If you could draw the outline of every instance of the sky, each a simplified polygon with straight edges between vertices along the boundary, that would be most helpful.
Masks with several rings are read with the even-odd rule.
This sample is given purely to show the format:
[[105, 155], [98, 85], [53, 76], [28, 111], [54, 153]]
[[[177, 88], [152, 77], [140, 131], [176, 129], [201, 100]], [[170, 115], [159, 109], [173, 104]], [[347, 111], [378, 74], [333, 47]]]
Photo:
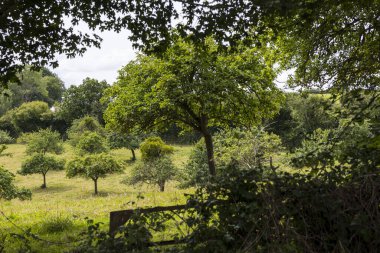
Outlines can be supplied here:
[[[109, 31], [101, 33], [97, 32], [103, 39], [100, 49], [96, 48], [89, 48], [85, 54], [81, 57], [79, 56], [69, 59], [64, 55], [58, 55], [57, 58], [59, 63], [59, 67], [51, 70], [55, 73], [64, 81], [66, 87], [70, 87], [72, 85], [78, 85], [82, 83], [82, 80], [88, 77], [94, 78], [100, 80], [105, 80], [111, 84], [116, 80], [119, 69], [135, 58], [137, 51], [132, 48], [132, 44], [128, 39], [128, 31], [125, 30], [119, 33]], [[81, 31], [87, 31], [82, 26]]]

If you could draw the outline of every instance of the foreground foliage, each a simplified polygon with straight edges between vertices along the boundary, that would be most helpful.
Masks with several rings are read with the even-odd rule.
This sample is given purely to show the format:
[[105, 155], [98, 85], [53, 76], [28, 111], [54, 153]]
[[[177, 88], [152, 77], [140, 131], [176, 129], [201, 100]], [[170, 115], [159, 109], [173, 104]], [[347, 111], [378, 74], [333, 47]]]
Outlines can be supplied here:
[[164, 231], [168, 220], [174, 221], [173, 215], [157, 214], [143, 214], [137, 210], [127, 223], [114, 234], [102, 232], [97, 224], [90, 224], [86, 241], [75, 252], [128, 252], [133, 249], [137, 252], [330, 252], [338, 251], [351, 252], [377, 252], [380, 242], [380, 210], [379, 206], [380, 172], [362, 173], [340, 166], [332, 167], [330, 171], [324, 171], [317, 175], [296, 173], [292, 174], [277, 171], [272, 167], [259, 167], [249, 170], [243, 170], [235, 163], [231, 163], [225, 170], [225, 174], [216, 176], [213, 181], [199, 189], [188, 200], [186, 213], [182, 215], [182, 225], [189, 227], [190, 233], [184, 235], [179, 232], [175, 238], [180, 244], [176, 246], [157, 248], [152, 236], [154, 231]]

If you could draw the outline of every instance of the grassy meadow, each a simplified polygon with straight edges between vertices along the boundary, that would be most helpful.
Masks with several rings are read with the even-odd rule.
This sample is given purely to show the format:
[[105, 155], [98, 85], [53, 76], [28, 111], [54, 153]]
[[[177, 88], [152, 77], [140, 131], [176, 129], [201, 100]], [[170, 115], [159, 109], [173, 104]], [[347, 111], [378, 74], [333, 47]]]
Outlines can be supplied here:
[[[14, 223], [24, 229], [31, 228], [32, 232], [49, 241], [72, 241], [78, 238], [78, 234], [86, 229], [86, 217], [103, 223], [104, 229], [108, 227], [109, 212], [119, 210], [141, 207], [182, 204], [186, 201], [183, 194], [191, 192], [191, 189], [182, 190], [176, 187], [177, 183], [173, 180], [167, 184], [163, 193], [159, 192], [158, 186], [143, 185], [139, 186], [130, 186], [120, 183], [134, 165], [140, 161], [140, 152], [136, 151], [137, 159], [135, 163], [128, 162], [131, 158], [131, 151], [126, 149], [115, 150], [110, 153], [126, 164], [124, 173], [111, 175], [98, 181], [99, 195], [93, 195], [94, 189], [93, 181], [82, 178], [67, 179], [64, 171], [48, 171], [47, 176], [47, 189], [41, 189], [42, 181], [42, 175], [38, 174], [24, 176], [16, 174], [26, 156], [25, 151], [26, 146], [19, 144], [10, 144], [5, 152], [13, 154], [10, 156], [0, 157], [0, 163], [16, 175], [16, 186], [25, 187], [32, 191], [32, 200], [28, 201], [13, 200], [9, 201], [0, 200], [0, 210]], [[173, 161], [179, 167], [183, 165], [189, 157], [192, 146], [175, 146]], [[69, 245], [57, 245], [42, 241], [38, 242], [32, 241], [33, 248], [42, 249], [38, 252], [62, 252], [62, 248], [69, 248]], [[23, 233], [1, 214], [0, 219], [0, 232]], [[75, 156], [75, 152], [70, 145], [65, 144], [65, 151], [60, 157], [69, 160]], [[17, 245], [17, 240], [8, 238], [5, 243], [7, 252], [14, 252]], [[139, 198], [141, 194], [143, 199]]]

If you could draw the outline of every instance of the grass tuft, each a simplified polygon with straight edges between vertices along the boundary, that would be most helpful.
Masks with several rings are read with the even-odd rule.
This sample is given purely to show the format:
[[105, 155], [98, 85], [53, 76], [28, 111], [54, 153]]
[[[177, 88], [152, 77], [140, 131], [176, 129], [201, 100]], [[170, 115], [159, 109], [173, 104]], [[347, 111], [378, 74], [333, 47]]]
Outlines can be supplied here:
[[44, 234], [57, 233], [63, 232], [71, 229], [74, 227], [74, 223], [72, 219], [67, 216], [63, 216], [59, 215], [61, 216], [52, 216], [48, 217], [44, 220], [42, 222], [40, 225], [39, 232]]

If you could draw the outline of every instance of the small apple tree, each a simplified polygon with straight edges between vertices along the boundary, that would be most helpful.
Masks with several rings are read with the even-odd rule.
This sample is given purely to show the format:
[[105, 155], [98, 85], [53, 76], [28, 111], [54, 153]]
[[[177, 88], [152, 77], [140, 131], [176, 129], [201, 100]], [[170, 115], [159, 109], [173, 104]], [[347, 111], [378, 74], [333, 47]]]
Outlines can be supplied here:
[[43, 176], [43, 183], [41, 187], [41, 188], [45, 188], [47, 187], [46, 180], [46, 175], [48, 171], [53, 170], [63, 170], [64, 168], [65, 161], [54, 157], [49, 155], [45, 155], [40, 153], [36, 153], [23, 162], [21, 169], [18, 173], [22, 175], [37, 174], [42, 174]]
[[49, 129], [44, 129], [29, 135], [27, 142], [27, 146], [26, 153], [31, 156], [27, 160], [23, 162], [19, 174], [23, 175], [36, 174], [43, 174], [43, 183], [41, 188], [47, 188], [46, 179], [46, 175], [49, 170], [63, 170], [64, 168], [65, 161], [52, 156], [46, 153], [61, 154], [63, 151], [63, 146], [62, 141], [58, 132], [53, 131]]
[[66, 167], [66, 174], [68, 178], [72, 178], [78, 176], [93, 180], [94, 184], [94, 193], [98, 195], [98, 187], [97, 182], [99, 178], [105, 178], [107, 175], [122, 172], [122, 167], [112, 156], [105, 154], [91, 154], [93, 155], [88, 155], [84, 157], [78, 157], [68, 163]]
[[164, 143], [162, 139], [158, 137], [149, 137], [143, 142], [141, 144], [140, 148], [142, 156], [143, 163], [138, 165], [134, 167], [132, 171], [131, 176], [123, 180], [123, 183], [134, 185], [134, 184], [143, 183], [157, 185], [160, 187], [160, 191], [163, 192], [165, 188], [165, 183], [174, 177], [177, 169], [172, 162], [169, 155], [173, 153], [174, 149], [170, 146]]

